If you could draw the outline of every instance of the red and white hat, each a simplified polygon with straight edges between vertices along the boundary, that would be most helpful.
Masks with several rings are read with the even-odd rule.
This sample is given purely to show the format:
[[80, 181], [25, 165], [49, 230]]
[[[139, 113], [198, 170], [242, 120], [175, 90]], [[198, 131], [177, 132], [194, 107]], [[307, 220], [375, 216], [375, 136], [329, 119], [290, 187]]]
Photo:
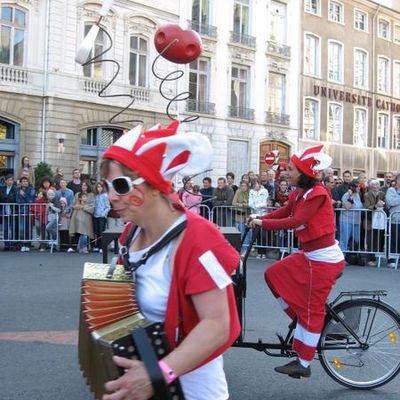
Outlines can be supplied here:
[[320, 171], [322, 171], [330, 166], [332, 162], [332, 158], [328, 155], [321, 152], [323, 145], [319, 145], [315, 146], [309, 147], [294, 154], [290, 159], [295, 166], [303, 173], [310, 177], [315, 178]]
[[179, 122], [174, 120], [167, 128], [162, 128], [160, 124], [146, 131], [142, 130], [142, 126], [138, 126], [122, 135], [104, 154], [102, 158], [115, 160], [136, 173], [154, 187], [168, 195], [171, 191], [171, 181], [175, 174], [192, 175], [206, 170], [211, 163], [213, 151], [209, 139], [202, 134], [193, 132], [178, 132]]

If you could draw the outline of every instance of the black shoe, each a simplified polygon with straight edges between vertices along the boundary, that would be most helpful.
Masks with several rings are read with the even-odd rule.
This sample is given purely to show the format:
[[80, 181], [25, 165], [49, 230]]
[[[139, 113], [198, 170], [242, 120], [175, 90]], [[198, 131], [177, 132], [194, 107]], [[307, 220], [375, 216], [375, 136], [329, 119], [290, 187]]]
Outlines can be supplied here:
[[275, 371], [279, 373], [288, 375], [288, 376], [296, 379], [300, 379], [301, 377], [306, 378], [310, 377], [311, 375], [311, 371], [310, 366], [306, 367], [304, 367], [300, 364], [299, 360], [295, 360], [285, 365], [278, 367], [274, 367]]

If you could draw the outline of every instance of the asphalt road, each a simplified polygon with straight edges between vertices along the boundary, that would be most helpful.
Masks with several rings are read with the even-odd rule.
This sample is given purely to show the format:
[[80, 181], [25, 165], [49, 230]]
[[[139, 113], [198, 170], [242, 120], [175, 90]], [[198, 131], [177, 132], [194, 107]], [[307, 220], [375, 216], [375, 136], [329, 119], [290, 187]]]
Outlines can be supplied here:
[[[83, 255], [59, 253], [12, 253], [0, 252], [0, 259], [0, 357], [0, 400], [89, 400], [93, 398], [80, 375], [74, 332], [78, 326], [79, 297], [81, 270], [85, 259], [101, 263], [101, 256], [97, 254]], [[294, 380], [275, 373], [272, 367], [285, 363], [285, 360], [268, 357], [254, 350], [233, 348], [225, 355], [225, 368], [230, 386], [231, 400], [339, 399], [343, 400], [364, 399], [400, 399], [400, 376], [382, 388], [370, 391], [358, 391], [346, 389], [333, 381], [325, 374], [318, 362], [312, 363], [312, 377], [308, 379]], [[275, 332], [285, 332], [288, 322], [264, 284], [263, 273], [266, 261], [251, 260], [249, 265], [246, 336], [248, 340], [275, 340]], [[400, 311], [400, 271], [370, 267], [347, 267], [344, 275], [337, 283], [331, 297], [342, 290], [371, 289], [386, 289], [390, 293], [386, 300]]]

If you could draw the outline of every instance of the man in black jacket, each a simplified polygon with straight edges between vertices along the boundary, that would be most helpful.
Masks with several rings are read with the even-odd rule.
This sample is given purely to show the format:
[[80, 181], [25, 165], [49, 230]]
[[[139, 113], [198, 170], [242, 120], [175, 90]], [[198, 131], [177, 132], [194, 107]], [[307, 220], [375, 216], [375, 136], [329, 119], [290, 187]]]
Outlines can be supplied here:
[[17, 191], [17, 187], [14, 181], [12, 174], [7, 174], [5, 181], [6, 185], [1, 187], [0, 188], [0, 195], [1, 213], [3, 221], [3, 231], [4, 243], [5, 245], [4, 250], [6, 251], [11, 249], [11, 242], [7, 240], [14, 238], [13, 237], [13, 233], [17, 231], [16, 228], [16, 218], [14, 214], [14, 207], [9, 205], [8, 203], [15, 203]]
[[352, 181], [352, 176], [351, 171], [347, 170], [343, 172], [343, 183], [338, 186], [336, 191], [332, 191], [332, 193], [333, 199], [337, 201], [341, 201], [343, 196], [346, 192], [348, 192], [350, 184]]

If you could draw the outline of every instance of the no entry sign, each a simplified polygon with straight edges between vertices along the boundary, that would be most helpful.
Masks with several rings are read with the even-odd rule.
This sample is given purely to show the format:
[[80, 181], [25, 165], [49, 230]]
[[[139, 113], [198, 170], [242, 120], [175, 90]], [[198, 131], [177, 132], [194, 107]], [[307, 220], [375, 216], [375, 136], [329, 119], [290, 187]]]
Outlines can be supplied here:
[[265, 154], [265, 163], [268, 165], [273, 165], [275, 163], [276, 157], [275, 155], [272, 151]]

